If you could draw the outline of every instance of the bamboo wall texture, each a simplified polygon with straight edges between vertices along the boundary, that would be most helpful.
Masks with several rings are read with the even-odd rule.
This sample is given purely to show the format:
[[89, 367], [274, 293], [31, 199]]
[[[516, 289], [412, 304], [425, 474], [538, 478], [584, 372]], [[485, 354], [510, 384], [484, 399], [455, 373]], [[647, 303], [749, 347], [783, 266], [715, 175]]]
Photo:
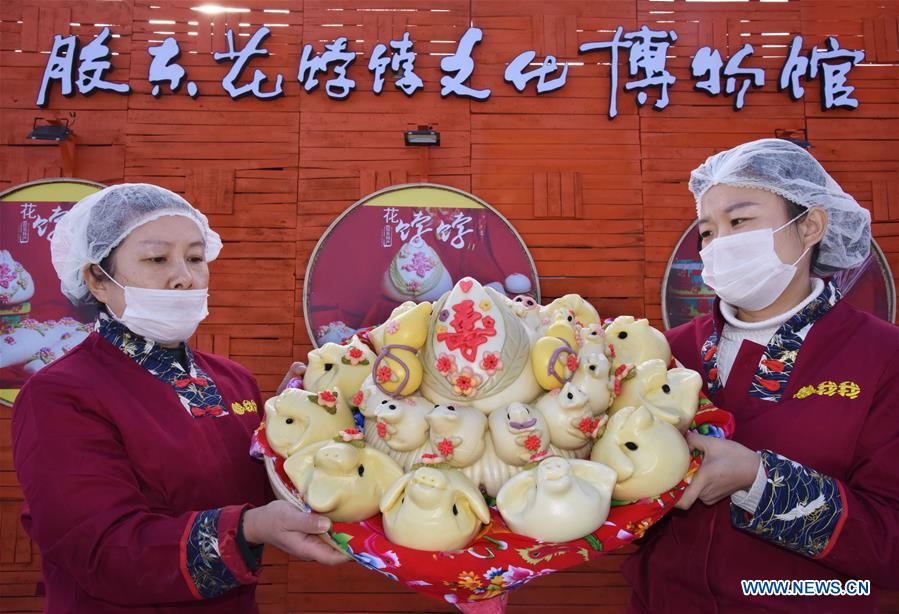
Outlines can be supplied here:
[[[211, 316], [198, 332], [197, 346], [232, 357], [254, 371], [265, 391], [273, 390], [292, 359], [303, 359], [310, 346], [300, 303], [306, 266], [315, 243], [332, 219], [358, 198], [385, 186], [424, 179], [418, 150], [403, 147], [403, 131], [430, 124], [441, 132], [442, 146], [431, 151], [426, 179], [473, 192], [507, 215], [532, 250], [546, 298], [576, 291], [590, 298], [603, 314], [642, 314], [661, 325], [660, 286], [668, 256], [695, 213], [686, 185], [689, 171], [712, 152], [783, 130], [805, 130], [816, 155], [840, 183], [872, 211], [875, 235], [895, 272], [899, 270], [899, 40], [896, 1], [814, 0], [703, 2], [651, 0], [359, 0], [224, 0], [216, 4], [250, 11], [212, 15], [191, 10], [200, 1], [126, 0], [121, 2], [4, 0], [0, 5], [0, 189], [29, 180], [64, 174], [59, 147], [25, 140], [35, 117], [65, 117], [74, 110], [77, 140], [75, 176], [102, 182], [149, 181], [177, 190], [206, 212], [227, 245], [212, 269]], [[271, 550], [258, 597], [266, 611], [397, 611], [441, 608], [356, 565], [327, 570], [301, 563]], [[678, 78], [667, 109], [657, 112], [635, 104], [633, 93], [618, 93], [619, 117], [608, 120], [610, 66], [607, 53], [577, 56], [580, 43], [610, 39], [617, 25], [630, 32], [642, 26], [677, 30], [678, 39], [668, 52], [668, 68]], [[111, 81], [130, 81], [133, 94], [64, 98], [55, 91], [46, 110], [33, 105], [54, 34], [78, 34], [84, 44], [101, 30], [108, 23], [114, 33]], [[38, 610], [39, 555], [17, 522], [21, 496], [12, 467], [8, 408], [0, 411], [0, 611]], [[792, 35], [804, 34], [806, 49], [835, 34], [843, 47], [866, 50], [866, 61], [850, 73], [859, 109], [822, 111], [817, 84], [808, 84], [804, 100], [795, 103], [775, 86]], [[542, 580], [512, 595], [512, 611], [525, 612], [544, 606], [591, 612], [622, 609], [630, 593], [618, 571], [622, 556], [613, 556]], [[209, 53], [225, 50], [225, 26], [247, 36], [262, 24], [276, 24], [264, 44], [272, 56], [252, 62], [268, 74], [283, 73], [285, 95], [275, 100], [229, 99], [218, 83], [229, 68], [215, 63]], [[712, 45], [726, 59], [748, 41], [757, 51], [748, 64], [767, 69], [765, 87], [748, 93], [745, 109], [734, 113], [731, 99], [692, 91], [690, 56], [699, 46]], [[349, 73], [358, 85], [347, 101], [331, 101], [322, 90], [304, 93], [295, 78], [303, 43], [312, 42], [318, 51], [337, 36], [347, 36], [359, 56]], [[365, 69], [373, 44], [399, 38], [407, 29], [415, 42], [416, 68], [426, 87], [409, 99], [388, 81], [380, 97], [371, 93], [371, 74]], [[471, 86], [493, 88], [486, 102], [439, 96], [440, 62], [471, 23], [484, 30]], [[573, 62], [565, 88], [544, 96], [517, 92], [501, 80], [506, 62], [527, 48]], [[181, 93], [153, 99], [146, 77], [150, 59], [145, 48], [172, 32], [182, 46], [181, 62], [202, 93], [195, 101]], [[897, 596], [887, 595], [883, 607], [899, 612]], [[618, 65], [622, 84], [626, 78], [626, 52]]]

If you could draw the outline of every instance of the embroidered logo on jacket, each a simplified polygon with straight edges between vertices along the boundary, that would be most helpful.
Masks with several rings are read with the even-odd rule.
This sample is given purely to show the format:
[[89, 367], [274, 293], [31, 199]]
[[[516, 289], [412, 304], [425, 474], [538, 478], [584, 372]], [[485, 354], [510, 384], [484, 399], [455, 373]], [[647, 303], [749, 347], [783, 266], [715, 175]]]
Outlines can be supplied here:
[[856, 399], [859, 395], [861, 391], [861, 387], [856, 383], [852, 381], [843, 381], [839, 383], [829, 380], [820, 383], [816, 386], [808, 385], [804, 386], [792, 396], [796, 399], [803, 399], [814, 395], [831, 397], [835, 396], [839, 396], [851, 399]]
[[258, 413], [257, 405], [255, 401], [249, 400], [244, 400], [242, 403], [238, 402], [233, 402], [231, 408], [234, 413], [238, 415], [242, 415], [246, 413]]

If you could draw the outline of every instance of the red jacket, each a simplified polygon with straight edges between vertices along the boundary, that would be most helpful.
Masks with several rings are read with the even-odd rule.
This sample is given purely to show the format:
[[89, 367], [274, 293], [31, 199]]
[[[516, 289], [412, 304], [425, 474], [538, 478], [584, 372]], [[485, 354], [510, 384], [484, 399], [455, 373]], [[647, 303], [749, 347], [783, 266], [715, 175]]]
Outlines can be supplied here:
[[[872, 590], [899, 588], [899, 328], [855, 309], [842, 300], [815, 322], [805, 338], [780, 402], [765, 401], [748, 393], [765, 348], [745, 340], [723, 389], [709, 394], [707, 376], [705, 390], [716, 405], [733, 413], [736, 423], [735, 440], [753, 450], [770, 450], [832, 479], [839, 491], [840, 512], [815, 559], [786, 549], [734, 526], [729, 498], [711, 507], [698, 502], [688, 511], [675, 511], [647, 535], [646, 544], [625, 564], [625, 574], [633, 586], [632, 608], [654, 612], [719, 611], [870, 611], [876, 609], [875, 597], [747, 597], [742, 594], [740, 579], [866, 579], [872, 581]], [[666, 333], [676, 358], [687, 367], [708, 375], [701, 350], [715, 327], [722, 331], [723, 322], [716, 308], [716, 321], [706, 315]]]
[[22, 523], [41, 550], [47, 612], [114, 612], [185, 611], [256, 611], [254, 595], [257, 572], [250, 571], [235, 541], [240, 513], [248, 505], [262, 505], [271, 499], [263, 466], [247, 454], [252, 433], [259, 423], [263, 408], [256, 382], [247, 370], [226, 358], [194, 352], [195, 365], [214, 382], [224, 402], [218, 416], [194, 417], [181, 403], [174, 386], [162, 381], [95, 332], [80, 345], [29, 379], [17, 398], [12, 420], [14, 460], [26, 502]]

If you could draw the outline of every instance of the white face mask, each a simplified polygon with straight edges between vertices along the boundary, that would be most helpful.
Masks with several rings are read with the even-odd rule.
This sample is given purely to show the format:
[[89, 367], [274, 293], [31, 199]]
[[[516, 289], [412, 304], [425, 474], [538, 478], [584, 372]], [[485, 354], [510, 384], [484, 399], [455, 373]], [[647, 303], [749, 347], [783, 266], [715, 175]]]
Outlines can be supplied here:
[[185, 341], [193, 335], [199, 324], [208, 314], [207, 304], [208, 288], [193, 290], [175, 290], [142, 288], [122, 285], [100, 267], [110, 280], [124, 290], [125, 308], [120, 318], [109, 308], [110, 315], [133, 332], [159, 344], [170, 345]]
[[768, 228], [739, 233], [715, 239], [699, 253], [704, 265], [702, 276], [704, 282], [725, 302], [747, 311], [757, 311], [768, 307], [778, 299], [791, 282], [796, 272], [796, 265], [811, 248], [807, 248], [793, 264], [783, 263], [777, 255], [774, 245], [774, 234], [791, 224], [808, 211], [807, 209], [777, 229]]

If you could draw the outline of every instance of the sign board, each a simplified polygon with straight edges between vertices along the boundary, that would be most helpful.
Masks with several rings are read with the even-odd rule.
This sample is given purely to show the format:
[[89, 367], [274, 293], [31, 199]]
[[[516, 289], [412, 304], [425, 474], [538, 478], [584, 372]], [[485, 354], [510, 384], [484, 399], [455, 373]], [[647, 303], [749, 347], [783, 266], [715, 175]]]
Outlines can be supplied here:
[[368, 196], [351, 206], [328, 228], [316, 246], [309, 263], [304, 283], [304, 313], [310, 337], [316, 346], [329, 341], [339, 342], [356, 331], [383, 322], [395, 307], [407, 300], [419, 302], [438, 298], [464, 276], [470, 276], [510, 296], [527, 294], [540, 301], [539, 284], [533, 260], [520, 237], [507, 220], [494, 209], [476, 197], [457, 189], [433, 184], [410, 184], [391, 187]]
[[0, 196], [0, 403], [11, 405], [16, 395], [29, 376], [62, 355], [85, 338], [96, 315], [96, 307], [74, 307], [60, 290], [60, 283], [50, 259], [50, 241], [57, 221], [79, 200], [103, 188], [102, 184], [74, 179], [53, 179], [24, 184], [5, 191]]
[[[679, 37], [675, 30], [653, 30], [645, 25], [630, 32], [620, 25], [611, 33], [600, 30], [589, 35], [590, 40], [578, 46], [578, 61], [560, 61], [552, 53], [538, 59], [535, 49], [508, 56], [503, 82], [520, 93], [532, 88], [540, 95], [564, 88], [571, 67], [587, 77], [597, 64], [611, 64], [608, 90], [596, 94], [609, 97], [608, 118], [616, 118], [618, 94], [634, 96], [640, 107], [652, 101], [652, 108], [661, 111], [669, 105], [669, 91], [679, 79], [669, 71], [667, 61]], [[815, 80], [820, 85], [822, 109], [859, 107], [848, 78], [850, 70], [865, 59], [865, 51], [841, 47], [837, 36], [827, 36], [822, 47], [806, 49], [803, 37], [795, 34], [777, 76], [767, 75], [765, 69], [757, 66], [756, 49], [748, 42], [729, 57], [708, 45], [691, 51], [691, 87], [712, 96], [732, 96], [734, 111], [742, 109], [750, 89], [762, 88], [770, 78], [795, 101], [803, 99], [806, 85]], [[427, 86], [415, 70], [414, 41], [407, 30], [398, 40], [378, 43], [371, 49], [367, 65], [352, 66], [364, 52], [340, 34], [318, 51], [312, 43], [304, 44], [294, 79], [307, 94], [322, 87], [327, 98], [344, 101], [357, 89], [356, 70], [372, 72], [372, 94], [381, 94], [389, 77], [394, 87], [410, 97]], [[108, 73], [114, 69], [109, 43], [116, 36], [107, 25], [94, 38], [84, 44], [74, 35], [54, 35], [34, 104], [45, 107], [54, 84], [64, 96], [90, 95], [98, 91], [127, 95], [132, 92], [129, 82], [114, 81]], [[212, 60], [228, 68], [219, 84], [233, 100], [248, 96], [267, 101], [282, 96], [292, 77], [263, 71], [269, 52], [263, 45], [272, 32], [269, 26], [261, 26], [236, 37], [231, 26], [225, 30], [226, 49], [212, 53]], [[486, 101], [491, 95], [492, 89], [471, 87], [470, 80], [476, 71], [475, 47], [488, 43], [481, 28], [471, 25], [459, 39], [453, 52], [440, 59], [440, 95]], [[182, 48], [173, 35], [146, 49], [149, 59], [148, 79], [153, 97], [182, 93], [196, 99], [202, 92], [178, 61]], [[626, 63], [628, 76], [619, 84], [618, 64]]]

